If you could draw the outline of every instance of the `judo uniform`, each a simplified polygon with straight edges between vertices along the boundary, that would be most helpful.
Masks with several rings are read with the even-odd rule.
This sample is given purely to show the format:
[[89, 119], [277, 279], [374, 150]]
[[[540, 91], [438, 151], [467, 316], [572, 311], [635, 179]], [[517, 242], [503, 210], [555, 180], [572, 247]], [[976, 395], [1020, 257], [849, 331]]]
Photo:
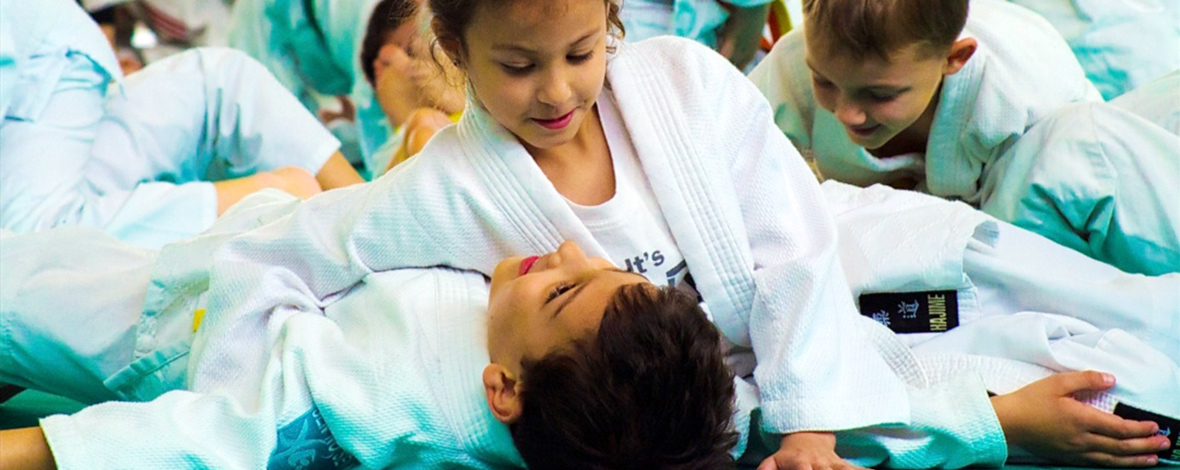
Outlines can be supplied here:
[[1142, 86], [1161, 76], [1180, 68], [1180, 3], [1168, 0], [1107, 1], [1099, 0], [1010, 0], [1041, 15], [1060, 32], [1078, 59], [1087, 76], [1095, 85], [1105, 99], [1109, 100]]
[[[859, 321], [835, 259], [834, 233], [811, 172], [772, 121], [763, 96], [719, 55], [690, 41], [672, 37], [622, 45], [608, 61], [607, 76], [624, 123], [634, 140], [633, 145], [665, 218], [715, 322], [731, 342], [758, 353], [758, 379], [767, 426], [778, 433], [806, 429], [842, 429], [907, 420], [903, 385], [848, 324]], [[443, 265], [489, 273], [504, 256], [553, 252], [563, 240], [577, 241], [590, 256], [605, 254], [515, 137], [472, 102], [457, 126], [446, 127], [415, 157], [370, 185], [326, 193], [303, 204], [290, 216], [227, 241], [214, 258], [208, 314], [242, 319], [202, 331], [194, 343], [194, 351], [216, 343], [217, 351], [194, 364], [196, 371], [253, 359], [258, 353], [233, 347], [236, 329], [282, 304], [315, 310], [326, 297], [351, 287], [369, 272], [403, 267]], [[258, 287], [276, 282], [294, 287], [280, 292]], [[878, 389], [878, 396], [862, 397], [855, 390]], [[152, 302], [168, 305], [167, 292]]]
[[[1180, 101], [1168, 100], [1178, 92], [1167, 88], [1168, 80], [1161, 80], [1162, 87], [1151, 87], [1121, 103], [1080, 103], [1066, 106], [1042, 120], [998, 159], [984, 188], [986, 195], [981, 209], [999, 218], [1035, 231], [1063, 245], [1132, 273], [1156, 274], [1180, 272], [1180, 187], [1180, 135], [1144, 118], [1175, 121], [1175, 115], [1180, 109]], [[1132, 110], [1138, 105], [1148, 105], [1140, 114]]]
[[[349, 0], [339, 1], [317, 0], [241, 0], [233, 6], [229, 41], [231, 46], [244, 51], [261, 62], [313, 112], [318, 110], [323, 97], [348, 96], [356, 106], [356, 127], [346, 132], [354, 132], [359, 145], [360, 155], [347, 157], [364, 165], [370, 174], [378, 174], [385, 169], [377, 166], [379, 150], [394, 133], [376, 99], [375, 91], [365, 78], [360, 63], [360, 46], [377, 0]], [[387, 163], [391, 152], [383, 158]]]
[[749, 76], [772, 104], [776, 124], [803, 153], [812, 155], [821, 173], [827, 178], [862, 186], [904, 180], [920, 180], [919, 188], [938, 196], [960, 199], [977, 206], [983, 202], [982, 187], [998, 157], [1039, 120], [1057, 108], [1071, 102], [1098, 101], [1102, 98], [1085, 76], [1079, 64], [1059, 34], [1045, 20], [1023, 8], [991, 0], [972, 0], [962, 37], [975, 37], [980, 46], [959, 72], [944, 78], [925, 155], [910, 154], [879, 159], [853, 143], [833, 114], [818, 107], [812, 92], [802, 30], [786, 34]]
[[[294, 165], [316, 174], [340, 143], [256, 62], [239, 52], [226, 49], [199, 49], [172, 56], [140, 71], [104, 98], [106, 80], [119, 76], [116, 64], [110, 73], [97, 73], [91, 56], [72, 53], [63, 57], [29, 54], [27, 64], [60, 63], [59, 69], [84, 64], [80, 71], [93, 79], [83, 88], [77, 78], [55, 79], [52, 67], [20, 66], [21, 81], [14, 86], [17, 96], [0, 131], [0, 179], [0, 224], [21, 233], [63, 225], [86, 225], [101, 228], [131, 243], [152, 247], [198, 234], [209, 227], [217, 215], [217, 196], [210, 180], [233, 178]], [[57, 11], [47, 8], [56, 2], [46, 2], [39, 13], [64, 18], [78, 17], [77, 23], [30, 23], [50, 38], [86, 35], [82, 38], [62, 42], [61, 52], [95, 46], [113, 63], [113, 56], [97, 27], [71, 2]], [[69, 120], [66, 127], [50, 127], [56, 113]], [[42, 93], [42, 116], [30, 114]], [[60, 81], [61, 91], [51, 88]]]
[[176, 240], [192, 237], [206, 230], [217, 217], [217, 196], [212, 181], [242, 177], [285, 167], [299, 167], [315, 175], [340, 147], [340, 142], [257, 62], [237, 50], [222, 48], [197, 48], [163, 59], [127, 78], [125, 93], [111, 95], [93, 147], [84, 168], [90, 194], [78, 223], [99, 227], [121, 239], [144, 247], [158, 247]]
[[[673, 35], [692, 39], [715, 49], [717, 45], [717, 34], [729, 17], [729, 11], [716, 0], [703, 1], [683, 0], [637, 0], [626, 2], [620, 12], [620, 19], [625, 27], [625, 40], [635, 42], [662, 35]], [[746, 8], [766, 4], [772, 0], [741, 0], [725, 2], [738, 7]]]
[[1180, 69], [1177, 70], [1140, 87], [1111, 101], [1111, 104], [1125, 109], [1162, 128], [1176, 134], [1180, 134]]
[[[1115, 374], [1119, 384], [1112, 390], [1081, 400], [1110, 413], [1117, 402], [1171, 417], [1180, 416], [1180, 403], [1174, 399], [1180, 388], [1180, 274], [1152, 277], [1127, 274], [957, 202], [949, 202], [915, 192], [895, 190], [880, 185], [862, 189], [829, 180], [821, 188], [839, 229], [840, 259], [854, 297], [878, 293], [951, 291], [958, 302], [953, 314], [960, 325], [943, 332], [883, 333], [881, 325], [862, 325], [899, 376], [907, 379], [912, 417], [909, 427], [879, 426], [838, 433], [837, 452], [859, 465], [899, 468], [946, 468], [1037, 461], [1018, 448], [1006, 449], [985, 390], [1004, 395], [1055, 372], [1093, 369]], [[760, 436], [753, 427], [746, 460], [755, 465], [778, 445], [776, 436]], [[739, 383], [738, 421], [756, 408], [756, 400], [748, 399], [749, 387]]]
[[108, 42], [97, 26], [76, 3], [68, 0], [50, 0], [42, 2], [9, 2], [3, 9], [8, 65], [4, 80], [9, 82], [0, 98], [0, 108], [4, 113], [0, 128], [0, 227], [18, 231], [28, 231], [55, 225], [59, 220], [70, 220], [71, 214], [63, 208], [76, 188], [85, 184], [82, 170], [103, 113], [103, 98], [110, 82], [121, 83], [121, 70]]
[[[103, 404], [71, 417], [56, 416], [43, 421], [60, 461], [83, 455], [100, 468], [109, 454], [126, 466], [147, 462], [171, 463], [182, 457], [228, 469], [263, 460], [280, 469], [284, 458], [297, 457], [306, 465], [353, 462], [351, 442], [373, 443], [388, 436], [385, 426], [397, 426], [404, 438], [392, 444], [393, 463], [425, 468], [477, 461], [518, 464], [508, 448], [487, 449], [503, 437], [485, 409], [477, 375], [488, 360], [483, 348], [487, 290], [483, 277], [446, 270], [403, 270], [370, 274], [357, 287], [327, 300], [323, 312], [281, 306], [263, 322], [239, 326], [237, 341], [262, 350], [263, 393], [245, 386], [183, 391], [195, 310], [201, 310], [209, 279], [197, 271], [180, 275], [152, 251], [132, 248], [93, 232], [73, 228], [1, 240], [0, 321], [10, 326], [0, 341], [0, 380], [85, 400], [158, 400], [147, 405]], [[870, 320], [860, 323], [906, 383], [912, 417], [909, 426], [884, 426], [838, 432], [839, 453], [862, 465], [921, 468], [1003, 464], [1009, 454], [985, 389], [1005, 393], [1054, 371], [1096, 368], [1117, 374], [1120, 386], [1094, 404], [1108, 410], [1115, 399], [1166, 414], [1177, 386], [1177, 367], [1157, 351], [1120, 331], [1101, 331], [1076, 318], [1027, 312], [1037, 301], [1112, 324], [1145, 310], [1122, 300], [1129, 285], [1180, 295], [1180, 277], [1170, 277], [1172, 285], [1148, 283], [1142, 276], [1104, 285], [1085, 280], [1126, 275], [1047, 241], [1014, 227], [1002, 225], [963, 205], [880, 187], [861, 190], [829, 181], [822, 190], [839, 218], [841, 259], [854, 293], [931, 288], [958, 289], [962, 325], [948, 333], [896, 336]], [[301, 203], [288, 195], [252, 194], [222, 218], [206, 236], [186, 248], [217, 246], [227, 236], [293, 213]], [[766, 456], [777, 439], [759, 432], [757, 388], [739, 378], [735, 428], [743, 436], [734, 453], [755, 462]], [[1053, 272], [1039, 278], [1010, 274], [1035, 271], [1048, 259], [1080, 270], [1080, 281], [1055, 290]], [[262, 437], [262, 451], [226, 452], [246, 434]], [[168, 309], [142, 301], [161, 287], [177, 293]], [[207, 441], [196, 432], [170, 441], [190, 419], [216, 437]], [[1172, 318], [1172, 325], [1157, 322], [1145, 328], [1177, 326], [1179, 301], [1152, 311]], [[147, 417], [149, 425], [131, 432], [106, 421]], [[239, 370], [218, 369], [222, 381], [257, 380]], [[245, 429], [222, 427], [259, 414], [264, 418]], [[404, 439], [419, 443], [414, 456], [401, 461]], [[409, 423], [398, 408], [408, 400], [418, 404]], [[102, 291], [106, 295], [61, 297], [62, 291]], [[907, 223], [933, 215], [948, 216], [920, 227]], [[322, 384], [331, 380], [348, 386], [330, 394]], [[434, 421], [444, 412], [455, 426], [448, 428]], [[309, 430], [302, 440], [290, 438], [305, 424]], [[121, 432], [110, 439], [95, 439], [111, 429]], [[267, 418], [271, 413], [292, 417], [289, 422]], [[425, 400], [422, 388], [444, 398]], [[369, 367], [355, 365], [357, 351]], [[136, 436], [153, 435], [148, 447]], [[317, 409], [306, 411], [306, 393]]]
[[[139, 309], [153, 269], [157, 252], [132, 248], [87, 228], [66, 228], [32, 236], [4, 239], [3, 294], [6, 323], [34, 317], [28, 326], [43, 326], [47, 317], [59, 320], [56, 330], [21, 328], [15, 340], [43, 339], [34, 355], [13, 361], [11, 336], [0, 343], [5, 373], [17, 362], [34, 364], [20, 374], [74, 387], [71, 392], [97, 386], [85, 399], [107, 390], [119, 399], [146, 403], [109, 401], [68, 416], [51, 416], [40, 421], [59, 469], [142, 469], [454, 468], [487, 469], [524, 467], [506, 427], [488, 412], [480, 373], [489, 361], [486, 349], [487, 285], [482, 275], [443, 269], [389, 271], [372, 275], [322, 311], [279, 310], [256, 329], [242, 332], [238, 342], [263, 353], [254, 377], [244, 370], [222, 369], [212, 371], [226, 387], [202, 388], [200, 376], [186, 376], [194, 319], [193, 309], [174, 316], [157, 316]], [[104, 287], [108, 294], [81, 299], [67, 312], [58, 307], [61, 289]], [[25, 275], [42, 268], [71, 273], [67, 279]], [[86, 240], [59, 251], [30, 249], [80, 238]], [[58, 335], [57, 340], [82, 340], [75, 351], [36, 335]], [[183, 302], [200, 302], [200, 292], [193, 291]], [[213, 327], [214, 318], [205, 318], [199, 328]], [[89, 335], [79, 335], [79, 324], [86, 324]], [[234, 387], [232, 382], [250, 382], [251, 387]], [[129, 283], [115, 287], [111, 277]]]

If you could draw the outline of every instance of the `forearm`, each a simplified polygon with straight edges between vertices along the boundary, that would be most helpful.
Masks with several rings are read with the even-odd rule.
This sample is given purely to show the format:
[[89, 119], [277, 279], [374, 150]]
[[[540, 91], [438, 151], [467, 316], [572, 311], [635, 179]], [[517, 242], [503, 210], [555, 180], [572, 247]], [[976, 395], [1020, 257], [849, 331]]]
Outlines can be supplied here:
[[762, 34], [768, 15], [770, 6], [768, 2], [767, 4], [746, 7], [736, 6], [731, 6], [730, 16], [725, 27], [725, 36], [719, 45], [722, 49], [722, 53], [737, 67], [742, 70], [752, 61], [761, 41]]
[[351, 185], [364, 183], [365, 181], [341, 153], [337, 151], [330, 157], [316, 174], [316, 179], [320, 186], [325, 190], [329, 190]]
[[0, 431], [0, 470], [29, 470], [56, 469], [57, 465], [41, 427], [29, 427], [25, 428]]

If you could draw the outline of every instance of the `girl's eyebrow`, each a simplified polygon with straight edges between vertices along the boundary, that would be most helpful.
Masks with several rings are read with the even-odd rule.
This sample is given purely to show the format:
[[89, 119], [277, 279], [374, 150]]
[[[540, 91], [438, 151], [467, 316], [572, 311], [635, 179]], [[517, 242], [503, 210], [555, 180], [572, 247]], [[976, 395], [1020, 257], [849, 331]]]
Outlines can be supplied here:
[[[526, 53], [535, 53], [535, 50], [523, 46], [512, 44], [496, 44], [491, 47], [492, 50], [499, 51], [504, 51]], [[572, 43], [571, 46], [577, 45], [584, 42], [598, 34], [598, 30], [587, 34]]]

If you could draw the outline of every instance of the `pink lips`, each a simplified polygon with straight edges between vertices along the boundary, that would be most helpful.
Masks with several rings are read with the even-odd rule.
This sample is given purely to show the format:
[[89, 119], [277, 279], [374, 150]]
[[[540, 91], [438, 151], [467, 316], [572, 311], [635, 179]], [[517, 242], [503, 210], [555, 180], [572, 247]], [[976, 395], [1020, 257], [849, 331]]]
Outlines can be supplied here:
[[543, 119], [533, 119], [541, 126], [551, 130], [558, 130], [567, 126], [572, 120], [575, 109], [569, 112], [563, 116], [556, 119], [549, 120]]
[[870, 135], [880, 128], [880, 125], [873, 125], [875, 126], [858, 128], [856, 127], [848, 127], [854, 133], [861, 136], [866, 136]]
[[532, 267], [538, 260], [540, 256], [531, 256], [526, 258], [521, 262], [520, 266], [519, 275], [527, 274]]

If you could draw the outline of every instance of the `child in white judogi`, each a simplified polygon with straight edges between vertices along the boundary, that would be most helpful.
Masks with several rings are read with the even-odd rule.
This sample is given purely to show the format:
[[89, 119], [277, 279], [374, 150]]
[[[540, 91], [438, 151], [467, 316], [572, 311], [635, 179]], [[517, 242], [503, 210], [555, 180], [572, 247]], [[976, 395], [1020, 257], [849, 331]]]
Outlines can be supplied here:
[[[90, 229], [68, 228], [0, 239], [1, 321], [8, 327], [0, 341], [0, 381], [62, 394], [89, 402], [108, 400], [69, 416], [45, 417], [37, 428], [0, 433], [0, 468], [22, 457], [24, 432], [31, 432], [43, 451], [23, 463], [52, 462], [60, 469], [203, 468], [233, 469], [356, 468], [522, 468], [529, 460], [515, 449], [540, 446], [560, 456], [531, 461], [530, 468], [566, 468], [565, 463], [654, 463], [686, 459], [714, 468], [730, 459], [732, 399], [731, 375], [721, 356], [720, 337], [691, 296], [676, 290], [645, 287], [640, 276], [609, 268], [605, 260], [588, 259], [571, 243], [545, 256], [507, 258], [488, 282], [481, 274], [440, 268], [397, 270], [374, 274], [325, 305], [309, 308], [278, 306], [264, 322], [243, 329], [236, 318], [201, 314], [207, 275], [194, 270], [188, 284], [177, 282], [176, 252], [135, 249]], [[198, 373], [187, 366], [203, 353], [223, 348], [261, 352]], [[234, 344], [211, 344], [189, 351], [194, 335], [221, 322], [240, 327]], [[160, 287], [177, 293], [175, 305], [143, 305], [146, 293]], [[251, 225], [262, 211], [247, 209], [230, 215], [208, 238], [238, 221]], [[588, 286], [549, 301], [553, 284], [581, 282]], [[61, 293], [101, 288], [104, 294], [63, 299]], [[613, 435], [620, 440], [593, 442], [584, 436]], [[667, 400], [668, 395], [692, 389], [684, 400]], [[614, 387], [569, 387], [591, 381]], [[192, 258], [190, 267], [209, 262]], [[572, 444], [583, 453], [562, 450]], [[634, 427], [630, 422], [660, 422]]]
[[[824, 177], [862, 186], [877, 183], [916, 188], [938, 196], [959, 199], [974, 205], [983, 203], [983, 188], [995, 160], [1036, 122], [1066, 103], [1102, 100], [1062, 38], [1043, 18], [1018, 6], [994, 0], [916, 1], [893, 3], [895, 11], [875, 11], [873, 2], [853, 0], [846, 2], [805, 2], [804, 29], [786, 34], [749, 76], [771, 103], [778, 128], [803, 152], [811, 154]], [[865, 15], [849, 19], [882, 37], [865, 36], [836, 16], [853, 10]], [[919, 26], [920, 10], [943, 12], [944, 19]]]
[[[87, 231], [72, 230], [3, 239], [3, 321], [13, 327], [0, 343], [6, 358], [0, 380], [96, 402], [113, 398], [153, 403], [99, 405], [72, 417], [52, 417], [42, 422], [62, 469], [77, 459], [89, 468], [102, 468], [108, 462], [126, 469], [184, 458], [229, 469], [261, 457], [283, 469], [281, 458], [303, 452], [313, 461], [351, 462], [357, 442], [383, 442], [390, 463], [427, 466], [465, 463], [478, 468], [519, 465], [500, 425], [488, 417], [475, 377], [488, 360], [481, 355], [486, 289], [483, 277], [442, 269], [377, 272], [318, 311], [289, 306], [278, 309], [264, 324], [239, 324], [233, 350], [263, 349], [272, 353], [257, 357], [270, 365], [223, 364], [217, 371], [240, 385], [208, 389], [192, 388], [199, 378], [185, 375], [194, 324], [231, 319], [200, 318], [209, 255], [170, 246], [163, 254], [131, 248]], [[1158, 351], [1180, 344], [1176, 335], [1180, 277], [1149, 278], [1130, 276], [958, 204], [877, 187], [864, 190], [826, 182], [823, 195], [834, 208], [841, 232], [841, 257], [855, 295], [950, 289], [957, 301], [950, 333], [899, 334], [914, 353], [876, 323], [862, 322], [908, 384], [913, 418], [910, 425], [867, 428], [839, 433], [841, 455], [860, 465], [920, 468], [1003, 464], [1014, 445], [1061, 445], [1060, 435], [1018, 435], [1019, 421], [983, 392], [1010, 393], [1051, 373], [1094, 368], [1115, 374], [1116, 388], [1089, 382], [1090, 376], [1057, 376], [1044, 382], [1108, 393], [1092, 404], [1110, 411], [1116, 401], [1174, 417], [1178, 411], [1170, 398], [1180, 383], [1180, 368]], [[215, 247], [219, 236], [282, 216], [298, 206], [290, 197], [254, 197], [227, 216], [198, 246]], [[758, 430], [756, 389], [739, 377], [735, 427], [742, 437], [733, 454], [756, 461], [770, 454]], [[1099, 411], [1053, 407], [1048, 414], [1055, 423], [1085, 418], [1119, 421]], [[1151, 346], [1110, 326], [1090, 327], [1091, 318], [1098, 325], [1126, 325], [1132, 332], [1153, 331]], [[1162, 296], [1149, 316], [1139, 304], [1122, 300], [1152, 293]], [[168, 305], [154, 304], [151, 290], [185, 292]], [[260, 435], [265, 446], [237, 453], [233, 442]], [[284, 390], [260, 395], [252, 371], [277, 379], [260, 381]], [[65, 300], [61, 291], [81, 292], [96, 287], [106, 294]], [[1072, 283], [1040, 270], [1048, 265], [1074, 273]], [[411, 457], [399, 452], [410, 440], [425, 446]], [[1026, 390], [1009, 395], [1018, 402], [1039, 403]], [[443, 393], [447, 400], [422, 402], [420, 393]], [[1159, 445], [1160, 439], [1140, 438], [1140, 445]], [[417, 402], [415, 413], [395, 412]], [[913, 224], [935, 216], [941, 223]], [[437, 425], [443, 415], [454, 427]], [[179, 425], [188, 431], [173, 440]], [[230, 346], [213, 343], [206, 351]], [[519, 258], [508, 267], [518, 273]], [[352, 353], [363, 353], [364, 367]], [[305, 425], [313, 431], [297, 438]], [[112, 275], [128, 282], [111, 284]]]
[[[304, 196], [361, 180], [336, 151], [339, 144], [258, 65], [240, 53], [207, 48], [170, 58], [124, 81], [110, 63], [114, 59], [96, 26], [75, 3], [55, 1], [19, 4], [5, 13], [17, 29], [10, 32], [21, 38], [18, 64], [14, 73], [21, 77], [5, 100], [8, 112], [0, 130], [0, 224], [15, 231], [34, 231], [62, 225], [82, 224], [99, 227], [126, 240], [146, 246], [155, 246], [202, 232], [220, 212], [248, 192], [265, 187], [281, 187]], [[104, 101], [108, 80], [120, 84]], [[269, 113], [281, 113], [286, 120], [272, 120]], [[208, 183], [212, 178], [231, 180]]]

